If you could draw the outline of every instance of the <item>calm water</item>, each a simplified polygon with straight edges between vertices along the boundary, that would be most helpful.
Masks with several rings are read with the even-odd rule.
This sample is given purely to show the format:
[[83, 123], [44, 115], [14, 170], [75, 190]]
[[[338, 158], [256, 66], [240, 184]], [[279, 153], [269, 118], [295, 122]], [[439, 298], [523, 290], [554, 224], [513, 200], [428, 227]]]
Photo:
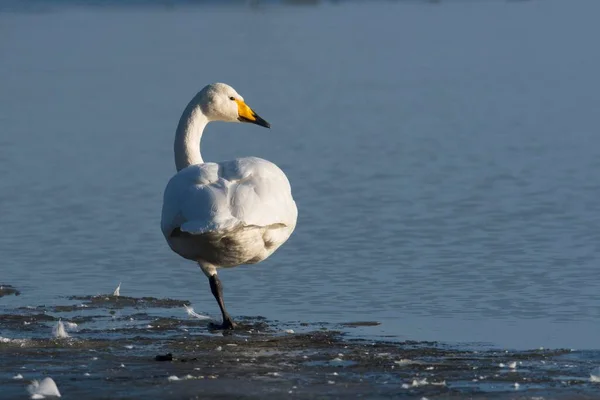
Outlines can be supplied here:
[[262, 315], [279, 321], [381, 321], [382, 325], [365, 329], [364, 334], [462, 343], [481, 342], [517, 348], [558, 347], [599, 349], [600, 322], [600, 177], [598, 16], [600, 5], [596, 0], [566, 1], [483, 1], [325, 3], [317, 6], [159, 7], [109, 8], [49, 6], [41, 12], [0, 11], [0, 281], [17, 286], [24, 294], [0, 299], [5, 306], [54, 304], [64, 295], [108, 293], [122, 281], [121, 295], [190, 299], [197, 311], [219, 316], [208, 282], [195, 265], [177, 257], [164, 242], [159, 226], [162, 192], [174, 170], [172, 140], [180, 112], [197, 90], [214, 80], [231, 83], [274, 128], [270, 131], [251, 126], [212, 124], [202, 142], [204, 159], [216, 161], [254, 154], [279, 164], [289, 177], [299, 209], [298, 227], [289, 242], [265, 263], [221, 272], [231, 315]]

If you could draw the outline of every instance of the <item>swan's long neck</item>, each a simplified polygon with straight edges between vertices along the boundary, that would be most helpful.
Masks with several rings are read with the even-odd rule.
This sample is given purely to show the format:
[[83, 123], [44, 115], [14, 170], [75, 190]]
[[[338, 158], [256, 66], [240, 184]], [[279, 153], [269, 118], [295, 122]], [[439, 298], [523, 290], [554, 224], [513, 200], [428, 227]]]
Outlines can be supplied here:
[[174, 145], [175, 161], [177, 172], [191, 165], [200, 164], [204, 162], [201, 155], [200, 148], [200, 142], [205, 127], [209, 120], [203, 113], [199, 103], [199, 96], [196, 96], [187, 106], [181, 117], [177, 128]]

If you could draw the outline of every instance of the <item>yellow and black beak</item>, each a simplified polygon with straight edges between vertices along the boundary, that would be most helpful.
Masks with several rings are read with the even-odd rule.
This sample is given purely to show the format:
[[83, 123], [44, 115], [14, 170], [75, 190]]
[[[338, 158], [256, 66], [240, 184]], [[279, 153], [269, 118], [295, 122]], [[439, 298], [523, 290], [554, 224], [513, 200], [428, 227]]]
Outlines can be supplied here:
[[235, 100], [238, 105], [238, 120], [242, 122], [252, 123], [258, 125], [268, 128], [270, 128], [270, 124], [259, 116], [247, 105], [241, 100], [237, 99]]

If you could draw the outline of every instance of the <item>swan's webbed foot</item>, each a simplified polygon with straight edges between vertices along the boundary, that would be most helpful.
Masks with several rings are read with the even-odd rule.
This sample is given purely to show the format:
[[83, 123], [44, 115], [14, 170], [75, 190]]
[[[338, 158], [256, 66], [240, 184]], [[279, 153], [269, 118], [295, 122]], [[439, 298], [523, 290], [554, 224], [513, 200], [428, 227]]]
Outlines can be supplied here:
[[222, 324], [210, 323], [208, 327], [212, 330], [234, 330], [237, 326], [237, 324], [233, 322], [234, 321], [231, 318], [224, 320]]

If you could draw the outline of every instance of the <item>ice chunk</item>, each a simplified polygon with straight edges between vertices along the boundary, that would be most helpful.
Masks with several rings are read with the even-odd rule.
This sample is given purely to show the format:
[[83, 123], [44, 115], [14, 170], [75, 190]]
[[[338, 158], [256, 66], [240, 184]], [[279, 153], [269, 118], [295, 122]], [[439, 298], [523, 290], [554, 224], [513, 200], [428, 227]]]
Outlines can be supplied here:
[[64, 324], [67, 329], [74, 329], [78, 327], [78, 325], [77, 323], [69, 322], [65, 322]]
[[60, 339], [64, 338], [68, 338], [69, 336], [66, 331], [63, 322], [59, 319], [58, 323], [57, 324], [53, 329], [53, 336]]
[[402, 385], [403, 390], [404, 389], [408, 389], [416, 387], [424, 386], [428, 385], [439, 386], [445, 386], [446, 382], [445, 381], [439, 382], [428, 382], [426, 378], [420, 379], [416, 378], [418, 379], [413, 379], [413, 381], [409, 384], [406, 383]]
[[27, 390], [30, 394], [32, 399], [42, 399], [47, 396], [62, 397], [58, 389], [56, 384], [52, 378], [48, 377], [40, 381], [34, 380], [29, 386], [28, 384]]
[[394, 362], [395, 364], [400, 366], [404, 366], [412, 364], [416, 364], [417, 362], [413, 360], [409, 359], [401, 359], [399, 360], [395, 360]]
[[202, 379], [202, 377], [199, 377], [197, 378], [189, 374], [180, 378], [174, 375], [168, 377], [167, 379], [170, 381], [177, 381], [195, 379]]

